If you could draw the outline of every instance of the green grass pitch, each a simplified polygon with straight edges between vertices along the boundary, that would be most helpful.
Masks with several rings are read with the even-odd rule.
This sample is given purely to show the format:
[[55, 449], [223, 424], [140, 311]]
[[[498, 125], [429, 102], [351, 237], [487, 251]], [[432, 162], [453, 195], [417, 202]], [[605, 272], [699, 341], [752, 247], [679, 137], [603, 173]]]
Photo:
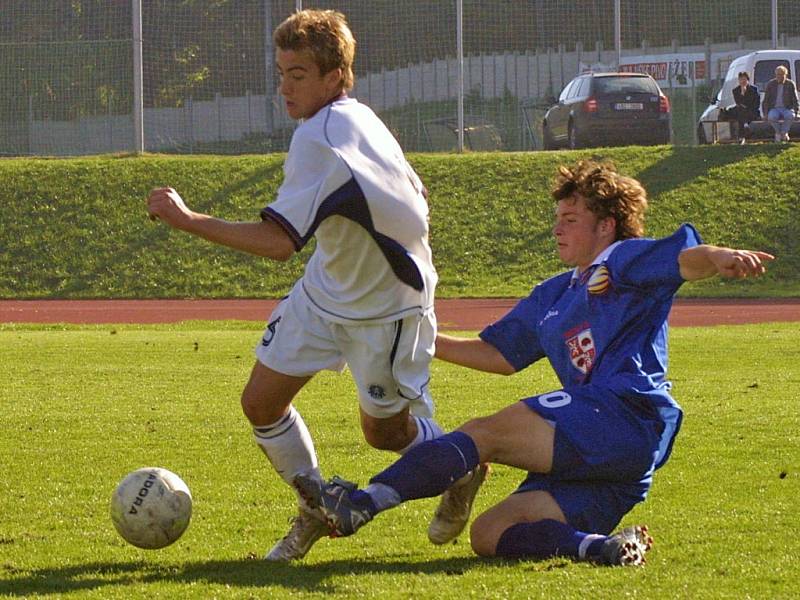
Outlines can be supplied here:
[[[2, 424], [0, 439], [0, 597], [128, 598], [612, 598], [795, 598], [798, 568], [797, 515], [800, 504], [800, 410], [800, 357], [796, 323], [672, 330], [671, 377], [687, 415], [671, 461], [657, 474], [650, 498], [623, 521], [647, 523], [657, 540], [645, 569], [602, 568], [563, 560], [510, 562], [474, 558], [465, 537], [443, 548], [427, 544], [425, 530], [436, 500], [415, 502], [383, 515], [352, 539], [321, 540], [302, 563], [273, 566], [258, 559], [286, 529], [294, 508], [291, 492], [279, 481], [253, 443], [239, 404], [239, 393], [252, 364], [252, 348], [261, 335], [259, 324], [228, 322], [155, 326], [77, 327], [0, 325], [0, 400]], [[167, 549], [144, 552], [124, 543], [114, 530], [108, 514], [109, 498], [117, 482], [130, 470], [150, 465], [167, 467], [184, 477], [194, 495], [194, 518], [184, 537]], [[392, 460], [392, 455], [368, 448], [359, 433], [353, 384], [347, 375], [322, 374], [296, 400], [315, 438], [324, 474], [339, 474], [362, 482]], [[551, 369], [542, 364], [509, 378], [476, 373], [435, 362], [432, 385], [441, 424], [450, 429], [469, 418], [494, 411], [516, 399], [557, 387]], [[479, 512], [511, 492], [523, 474], [498, 466], [475, 502]]]

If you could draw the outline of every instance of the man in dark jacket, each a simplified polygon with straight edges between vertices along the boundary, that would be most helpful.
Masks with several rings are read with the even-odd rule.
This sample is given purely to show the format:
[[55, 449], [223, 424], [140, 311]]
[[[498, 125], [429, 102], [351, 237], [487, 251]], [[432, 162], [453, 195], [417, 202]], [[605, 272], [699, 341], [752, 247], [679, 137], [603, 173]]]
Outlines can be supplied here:
[[798, 110], [798, 100], [796, 86], [794, 82], [788, 78], [788, 69], [782, 65], [775, 69], [775, 78], [769, 81], [766, 87], [763, 105], [763, 112], [774, 129], [776, 142], [789, 141], [789, 132]]
[[750, 84], [749, 74], [745, 71], [738, 73], [738, 79], [739, 85], [732, 90], [735, 106], [727, 110], [728, 117], [737, 121], [738, 125], [737, 133], [740, 143], [744, 144], [749, 131], [749, 122], [760, 119], [760, 97], [758, 88]]

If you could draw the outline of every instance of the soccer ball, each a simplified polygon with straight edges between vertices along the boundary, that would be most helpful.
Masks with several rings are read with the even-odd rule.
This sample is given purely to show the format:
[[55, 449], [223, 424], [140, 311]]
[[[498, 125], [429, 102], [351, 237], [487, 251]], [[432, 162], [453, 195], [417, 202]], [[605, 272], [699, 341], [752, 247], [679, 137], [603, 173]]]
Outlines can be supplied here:
[[127, 541], [135, 546], [146, 549], [155, 549], [164, 547], [173, 543], [180, 537], [189, 525], [192, 509], [192, 500], [189, 488], [179, 476], [163, 468], [147, 467], [132, 472], [123, 479], [114, 492], [111, 499], [111, 518], [118, 533]]

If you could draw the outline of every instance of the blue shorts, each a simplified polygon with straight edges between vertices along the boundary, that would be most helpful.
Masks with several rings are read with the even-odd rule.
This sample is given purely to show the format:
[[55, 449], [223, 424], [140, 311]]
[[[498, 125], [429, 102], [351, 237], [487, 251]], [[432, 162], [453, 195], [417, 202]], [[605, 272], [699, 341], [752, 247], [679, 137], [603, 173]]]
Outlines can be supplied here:
[[537, 490], [548, 491], [560, 506], [570, 525], [581, 531], [604, 534], [610, 533], [635, 504], [644, 500], [650, 487], [663, 424], [655, 411], [646, 406], [626, 401], [606, 389], [592, 384], [552, 392], [522, 400], [526, 405], [555, 427], [553, 467], [549, 474], [530, 473], [515, 493]]

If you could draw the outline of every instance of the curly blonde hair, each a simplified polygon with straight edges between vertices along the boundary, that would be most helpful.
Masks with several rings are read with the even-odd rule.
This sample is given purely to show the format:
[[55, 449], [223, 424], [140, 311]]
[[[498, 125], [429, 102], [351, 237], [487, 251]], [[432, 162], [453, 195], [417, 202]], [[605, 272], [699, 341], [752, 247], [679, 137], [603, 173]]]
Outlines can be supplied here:
[[583, 160], [571, 167], [559, 166], [552, 191], [552, 196], [557, 201], [572, 198], [576, 193], [585, 199], [586, 206], [600, 220], [610, 217], [616, 222], [615, 241], [644, 236], [644, 218], [648, 203], [646, 192], [640, 182], [635, 179], [619, 174], [612, 162], [598, 162], [591, 160]]
[[353, 64], [355, 55], [356, 42], [343, 14], [333, 10], [306, 9], [294, 13], [276, 28], [273, 37], [276, 47], [284, 51], [289, 50], [296, 51], [309, 50], [322, 76], [339, 67], [342, 71], [342, 91], [350, 90], [354, 84]]

